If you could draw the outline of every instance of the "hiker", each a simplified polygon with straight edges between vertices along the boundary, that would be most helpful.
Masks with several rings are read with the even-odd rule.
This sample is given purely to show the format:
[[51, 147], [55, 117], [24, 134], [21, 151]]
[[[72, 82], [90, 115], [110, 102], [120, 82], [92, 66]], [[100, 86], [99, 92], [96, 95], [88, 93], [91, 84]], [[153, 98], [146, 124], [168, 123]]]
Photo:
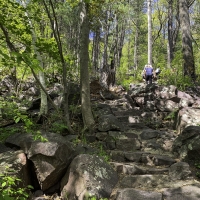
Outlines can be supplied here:
[[144, 72], [145, 72], [145, 76], [146, 84], [149, 84], [147, 83], [152, 84], [153, 73], [154, 71], [152, 65], [148, 64], [149, 65], [145, 65]]
[[156, 68], [155, 73], [157, 77], [161, 72], [160, 68]]

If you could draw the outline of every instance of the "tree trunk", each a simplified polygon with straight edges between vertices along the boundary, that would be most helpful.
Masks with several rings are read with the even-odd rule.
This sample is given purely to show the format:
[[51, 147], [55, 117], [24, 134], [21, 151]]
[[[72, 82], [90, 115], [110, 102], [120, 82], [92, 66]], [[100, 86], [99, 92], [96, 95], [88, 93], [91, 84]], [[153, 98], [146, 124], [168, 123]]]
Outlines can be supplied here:
[[82, 115], [85, 129], [86, 128], [92, 128], [95, 123], [92, 112], [91, 108], [90, 99], [90, 94], [89, 75], [88, 67], [89, 55], [89, 51], [88, 53], [89, 45], [89, 23], [87, 13], [88, 8], [86, 3], [82, 2], [81, 5], [80, 17], [81, 21], [80, 43], [80, 72], [81, 92], [81, 103]]
[[179, 17], [178, 18], [179, 12], [179, 6], [177, 2], [177, 12], [175, 16], [173, 15], [174, 11], [173, 6], [174, 0], [169, 0], [168, 3], [168, 38], [167, 51], [168, 55], [167, 58], [167, 65], [169, 69], [171, 67], [171, 63], [174, 57], [174, 55], [175, 47], [179, 31], [180, 26]]
[[184, 76], [188, 76], [192, 78], [191, 79], [195, 80], [195, 68], [193, 52], [192, 40], [192, 36], [190, 26], [189, 12], [187, 2], [187, 0], [179, 0], [179, 15], [181, 27], [182, 37], [182, 46], [183, 64], [183, 70]]
[[[11, 53], [14, 52], [16, 52], [14, 48], [13, 47], [13, 46], [10, 41], [10, 38], [6, 29], [3, 25], [4, 24], [0, 24], [0, 27], [5, 37], [7, 46], [9, 50], [10, 57], [12, 57]], [[17, 85], [18, 87], [17, 78], [17, 71], [16, 66], [15, 66], [11, 68], [11, 77], [14, 83], [15, 88], [15, 92], [17, 92]]]
[[103, 59], [103, 67], [107, 66], [108, 62], [108, 51], [107, 53], [108, 45], [108, 38], [109, 30], [108, 17], [108, 13], [107, 11], [105, 22], [104, 37], [104, 44]]
[[149, 0], [147, 1], [148, 7], [147, 13], [148, 17], [148, 63], [151, 64], [152, 64], [152, 15], [151, 17], [152, 11], [152, 0]]
[[100, 53], [99, 49], [100, 50], [99, 46], [100, 40], [100, 28], [98, 27], [96, 27], [96, 30], [94, 34], [93, 41], [93, 48], [92, 57], [93, 69], [93, 73], [95, 76], [96, 78], [96, 73], [99, 67], [99, 62], [98, 64], [99, 58], [99, 51]]
[[121, 30], [121, 31], [118, 43], [119, 45], [118, 44], [117, 55], [116, 66], [120, 66], [120, 63], [122, 55], [122, 50], [124, 42], [125, 35], [125, 31], [126, 23], [125, 21], [123, 25], [122, 23]]
[[43, 0], [43, 3], [44, 5], [49, 18], [55, 39], [57, 44], [58, 50], [60, 57], [62, 65], [62, 70], [63, 70], [62, 74], [63, 90], [63, 103], [64, 121], [68, 128], [69, 133], [73, 133], [74, 132], [71, 126], [69, 114], [69, 110], [68, 99], [70, 84], [71, 83], [67, 82], [67, 65], [65, 59], [64, 60], [63, 50], [58, 24], [57, 18], [55, 12], [54, 6], [52, 0], [49, 1], [50, 5], [51, 8], [53, 12], [53, 15], [54, 21], [51, 16], [50, 11], [45, 1]]
[[167, 63], [169, 64], [167, 64], [170, 69], [171, 66], [171, 62], [173, 58], [173, 53], [172, 49], [173, 45], [172, 32], [172, 27], [173, 23], [172, 25], [173, 20], [172, 7], [173, 0], [169, 0], [168, 3], [168, 46], [167, 44], [168, 50], [167, 48], [168, 52], [167, 50], [168, 54], [168, 59]]
[[[134, 59], [134, 70], [137, 70], [138, 68], [138, 35], [139, 37], [138, 33], [138, 29], [136, 26], [134, 41], [134, 57], [133, 55]], [[136, 22], [137, 24], [137, 21]]]

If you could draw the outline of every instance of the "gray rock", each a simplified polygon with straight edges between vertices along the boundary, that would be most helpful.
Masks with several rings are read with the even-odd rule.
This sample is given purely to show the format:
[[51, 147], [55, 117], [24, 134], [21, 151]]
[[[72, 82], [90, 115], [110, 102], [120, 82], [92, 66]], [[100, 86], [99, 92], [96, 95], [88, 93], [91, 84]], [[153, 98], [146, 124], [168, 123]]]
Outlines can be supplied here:
[[153, 138], [157, 138], [160, 134], [160, 132], [156, 130], [150, 129], [147, 129], [143, 130], [144, 131], [140, 134], [140, 138], [144, 140], [148, 140]]
[[200, 127], [198, 126], [187, 126], [183, 131], [175, 140], [173, 146], [173, 152], [178, 154], [181, 159], [187, 158], [190, 159], [197, 159], [195, 158], [199, 157], [200, 151]]
[[119, 187], [122, 188], [131, 188], [140, 187], [147, 188], [164, 187], [168, 184], [169, 180], [168, 176], [166, 175], [128, 175], [130, 176], [125, 176], [120, 182]]
[[105, 131], [114, 130], [119, 130], [119, 131], [123, 130], [123, 128], [121, 124], [119, 122], [117, 118], [113, 115], [102, 115], [101, 117], [100, 115], [98, 122], [99, 122], [98, 126], [98, 130], [100, 131], [104, 131], [103, 132]]
[[166, 189], [163, 193], [163, 199], [168, 200], [199, 200], [200, 198], [200, 188], [198, 184], [198, 186], [192, 185], [188, 185], [190, 186], [185, 186], [177, 188], [170, 189]]
[[125, 189], [121, 189], [117, 191], [117, 193], [116, 200], [148, 200], [146, 199], [151, 200], [162, 200], [162, 194], [157, 192], [147, 191], [136, 189], [131, 188], [127, 188]]
[[43, 139], [47, 140], [46, 142], [36, 141], [33, 140], [33, 136], [30, 134], [15, 134], [6, 139], [6, 143], [10, 145], [14, 145], [18, 146], [26, 152], [28, 159], [32, 161], [36, 170], [36, 174], [40, 185], [43, 191], [47, 190], [59, 181], [70, 163], [74, 152], [72, 145], [65, 138], [58, 134], [50, 133], [45, 133], [45, 132], [40, 135], [44, 138]]
[[15, 177], [22, 180], [21, 182], [17, 182], [17, 187], [22, 187], [24, 188], [31, 184], [31, 174], [29, 174], [28, 163], [28, 161], [24, 151], [20, 150], [16, 151], [7, 151], [3, 153], [0, 154], [0, 174], [5, 175], [6, 177], [10, 176]]
[[156, 100], [155, 104], [158, 110], [160, 111], [167, 112], [171, 112], [177, 110], [179, 108], [179, 104], [171, 100]]
[[186, 107], [179, 110], [176, 120], [175, 118], [176, 122], [176, 129], [179, 135], [187, 126], [196, 126], [200, 124], [200, 109], [198, 109], [190, 107]]
[[76, 199], [82, 200], [88, 197], [93, 197], [93, 196], [99, 199], [102, 198], [109, 198], [110, 195], [112, 191], [118, 180], [118, 176], [117, 174], [109, 164], [105, 162], [102, 158], [96, 155], [93, 155], [81, 154], [74, 159], [70, 165], [70, 166], [66, 174], [63, 178], [61, 182], [61, 193], [63, 197], [66, 197], [71, 200]]
[[190, 179], [191, 177], [191, 173], [189, 164], [185, 162], [180, 162], [176, 163], [170, 166], [169, 171], [169, 175], [172, 180], [181, 180]]
[[0, 153], [3, 153], [9, 151], [14, 151], [10, 148], [5, 146], [4, 144], [0, 143]]

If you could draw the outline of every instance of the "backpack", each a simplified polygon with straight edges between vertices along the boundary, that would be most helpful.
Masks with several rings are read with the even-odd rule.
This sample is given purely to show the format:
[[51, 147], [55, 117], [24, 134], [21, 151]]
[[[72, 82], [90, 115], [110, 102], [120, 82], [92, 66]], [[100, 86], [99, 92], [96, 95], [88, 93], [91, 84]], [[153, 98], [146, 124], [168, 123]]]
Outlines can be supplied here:
[[153, 68], [151, 67], [147, 67], [145, 68], [146, 72], [146, 75], [152, 75], [153, 71]]

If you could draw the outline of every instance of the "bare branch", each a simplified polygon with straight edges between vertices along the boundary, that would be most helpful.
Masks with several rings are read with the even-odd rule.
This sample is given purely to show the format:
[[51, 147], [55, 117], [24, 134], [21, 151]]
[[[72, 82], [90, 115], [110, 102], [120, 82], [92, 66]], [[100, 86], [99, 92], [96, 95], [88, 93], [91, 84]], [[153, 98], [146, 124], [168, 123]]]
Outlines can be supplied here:
[[192, 3], [193, 4], [195, 0], [185, 0], [187, 1], [188, 9], [191, 5], [192, 7]]

